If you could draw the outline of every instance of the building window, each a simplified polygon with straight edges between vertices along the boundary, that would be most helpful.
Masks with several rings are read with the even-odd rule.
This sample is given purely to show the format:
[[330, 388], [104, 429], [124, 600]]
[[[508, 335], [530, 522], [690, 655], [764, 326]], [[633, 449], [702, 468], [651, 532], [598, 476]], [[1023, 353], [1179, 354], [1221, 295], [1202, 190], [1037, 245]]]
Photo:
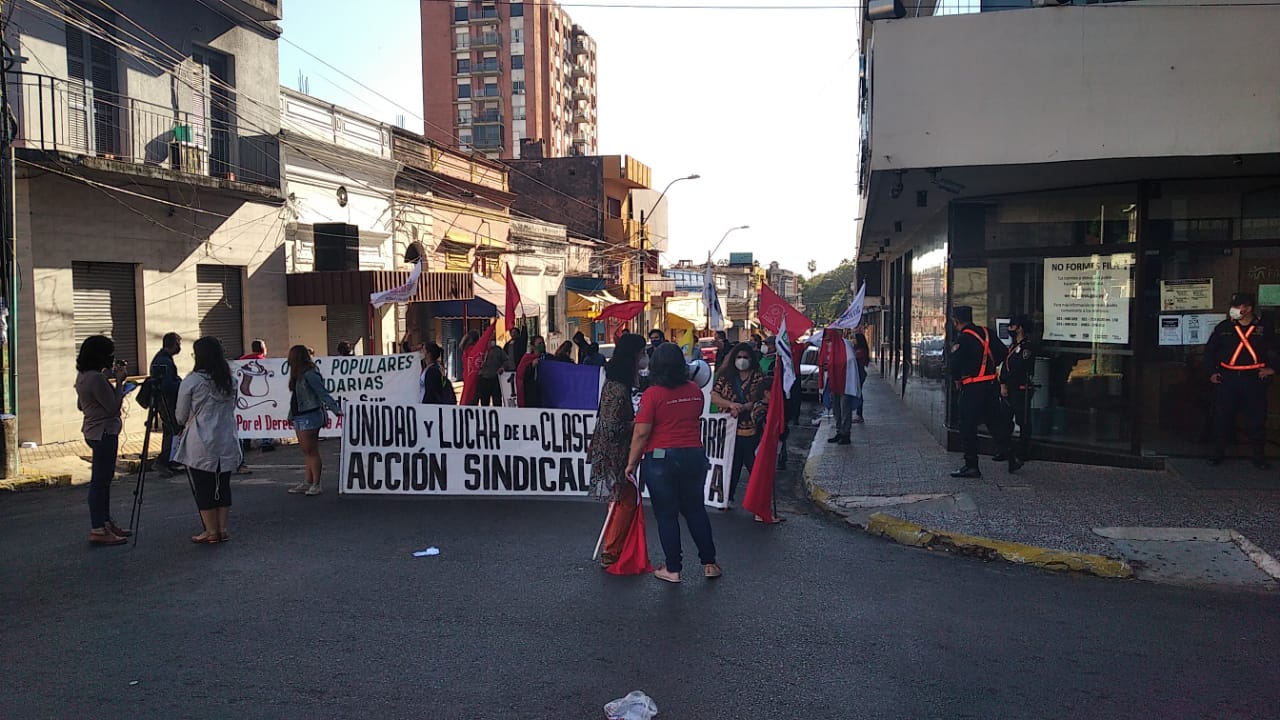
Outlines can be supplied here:
[[621, 217], [622, 209], [622, 203], [620, 199], [614, 198], [607, 198], [607, 209], [608, 217], [612, 219], [616, 219]]
[[512, 44], [519, 44], [523, 43], [523, 28], [512, 28]]
[[464, 22], [469, 19], [467, 7], [463, 6], [454, 8], [454, 22]]
[[524, 69], [524, 55], [513, 55], [511, 58], [511, 66], [513, 70], [518, 69]]
[[457, 87], [457, 99], [467, 99], [471, 97], [471, 86], [468, 84], [459, 84]]
[[458, 137], [460, 145], [464, 146], [468, 146], [472, 144], [472, 136], [469, 130], [468, 131], [460, 132]]
[[525, 94], [525, 81], [521, 80], [522, 81], [512, 81], [512, 90], [513, 94]]
[[483, 125], [476, 127], [473, 133], [474, 139], [474, 144], [479, 147], [490, 148], [502, 145], [502, 127], [499, 125]]
[[547, 295], [547, 333], [554, 333], [559, 332], [557, 320], [557, 295]]
[[483, 90], [483, 97], [500, 97], [497, 83], [485, 83]]
[[472, 120], [472, 109], [464, 106], [459, 108], [458, 113], [458, 122], [461, 124], [470, 124]]
[[524, 17], [524, 2], [512, 2], [509, 7], [510, 11], [510, 17]]
[[465, 74], [470, 72], [471, 68], [471, 63], [470, 59], [456, 59], [456, 70], [457, 74]]

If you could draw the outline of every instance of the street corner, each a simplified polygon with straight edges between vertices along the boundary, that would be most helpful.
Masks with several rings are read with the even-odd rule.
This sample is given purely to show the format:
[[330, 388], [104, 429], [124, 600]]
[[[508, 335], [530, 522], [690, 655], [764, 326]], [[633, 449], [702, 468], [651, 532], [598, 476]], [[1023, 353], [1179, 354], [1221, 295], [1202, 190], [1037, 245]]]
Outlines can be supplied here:
[[1217, 586], [1273, 592], [1280, 589], [1280, 564], [1268, 553], [1236, 530], [1219, 528], [1149, 527], [1095, 527], [1094, 534], [1107, 539], [1132, 567], [1137, 579], [1168, 584]]
[[1033, 566], [1054, 571], [1079, 572], [1104, 578], [1127, 579], [1134, 577], [1134, 570], [1126, 560], [1093, 554], [1066, 551], [929, 528], [907, 520], [883, 513], [874, 513], [868, 519], [865, 531], [869, 534], [890, 539], [901, 544], [919, 548], [944, 550], [958, 554]]

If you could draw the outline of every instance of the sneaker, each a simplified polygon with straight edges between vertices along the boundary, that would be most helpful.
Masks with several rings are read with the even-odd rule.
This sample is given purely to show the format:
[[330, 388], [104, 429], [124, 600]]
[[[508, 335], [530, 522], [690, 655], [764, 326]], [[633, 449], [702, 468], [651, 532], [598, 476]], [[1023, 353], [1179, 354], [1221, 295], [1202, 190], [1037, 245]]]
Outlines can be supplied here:
[[133, 532], [129, 529], [121, 528], [112, 521], [108, 520], [104, 526], [108, 533], [114, 534], [119, 537], [126, 538], [132, 536]]
[[660, 580], [670, 583], [680, 583], [680, 572], [671, 572], [664, 566], [659, 566], [653, 573], [654, 577]]
[[294, 494], [302, 494], [307, 492], [311, 486], [310, 483], [303, 481], [288, 489], [287, 493]]
[[92, 546], [107, 546], [127, 544], [127, 538], [116, 535], [105, 529], [101, 532], [95, 532], [91, 530], [89, 534], [89, 541]]
[[861, 416], [855, 416], [857, 417], [853, 418], [852, 423], [857, 424], [861, 424], [865, 422], [864, 418]]
[[317, 496], [323, 493], [322, 484], [318, 482], [311, 485], [305, 492], [305, 496]]

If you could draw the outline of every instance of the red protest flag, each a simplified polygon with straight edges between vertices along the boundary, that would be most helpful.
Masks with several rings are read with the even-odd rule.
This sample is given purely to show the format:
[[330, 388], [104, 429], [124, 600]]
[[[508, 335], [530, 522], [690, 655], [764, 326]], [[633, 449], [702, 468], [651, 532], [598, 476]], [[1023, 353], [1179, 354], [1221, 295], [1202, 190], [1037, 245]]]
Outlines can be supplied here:
[[774, 487], [779, 441], [785, 422], [785, 399], [782, 376], [782, 362], [775, 364], [769, 404], [763, 435], [758, 446], [742, 507], [767, 523], [778, 522], [773, 513]]
[[653, 569], [648, 558], [646, 533], [644, 521], [643, 498], [637, 495], [637, 505], [633, 518], [617, 560], [605, 569], [607, 573], [618, 575], [630, 575], [651, 573]]
[[759, 318], [761, 325], [771, 333], [777, 335], [781, 326], [785, 316], [789, 336], [794, 338], [802, 335], [813, 326], [813, 322], [773, 290], [767, 285], [762, 285], [759, 296]]
[[466, 349], [463, 355], [463, 378], [464, 386], [460, 404], [465, 405], [475, 404], [477, 396], [477, 387], [480, 371], [487, 353], [489, 344], [494, 339], [494, 325], [490, 324], [480, 336], [477, 342]]
[[521, 297], [512, 275], [509, 264], [507, 263], [505, 271], [505, 320], [508, 333], [515, 327], [516, 319], [516, 314], [521, 302]]
[[640, 314], [645, 305], [644, 301], [629, 301], [607, 306], [594, 320], [594, 322], [603, 322], [610, 318], [615, 319], [620, 323], [625, 324]]

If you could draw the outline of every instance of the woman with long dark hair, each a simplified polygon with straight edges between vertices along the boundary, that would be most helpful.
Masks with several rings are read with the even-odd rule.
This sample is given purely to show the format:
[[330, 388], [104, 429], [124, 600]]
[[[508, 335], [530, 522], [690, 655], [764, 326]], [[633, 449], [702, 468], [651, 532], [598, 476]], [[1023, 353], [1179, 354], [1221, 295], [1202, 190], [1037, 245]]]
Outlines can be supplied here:
[[554, 360], [570, 363], [574, 362], [572, 355], [574, 347], [571, 341], [563, 341], [558, 347], [556, 352], [553, 357]]
[[304, 494], [311, 497], [322, 494], [322, 460], [319, 453], [319, 434], [327, 420], [326, 408], [338, 416], [342, 415], [341, 406], [325, 389], [323, 378], [317, 369], [310, 350], [301, 344], [291, 347], [288, 356], [289, 377], [288, 386], [292, 394], [288, 418], [293, 423], [300, 447], [304, 455], [305, 479], [287, 491], [292, 494]]
[[422, 375], [423, 392], [421, 402], [425, 404], [456, 404], [456, 395], [442, 363], [443, 349], [434, 342], [429, 341], [423, 345], [424, 360], [424, 369]]
[[[82, 342], [76, 361], [77, 376], [75, 382], [78, 409], [83, 413], [82, 434], [92, 451], [91, 474], [88, 497], [91, 522], [89, 541], [93, 546], [124, 545], [131, 531], [117, 526], [110, 516], [110, 485], [115, 473], [120, 433], [122, 429], [121, 408], [127, 389], [125, 383], [127, 368], [125, 364], [114, 360], [114, 341], [104, 336], [95, 334]], [[112, 374], [113, 384], [106, 373], [109, 368]]]
[[765, 401], [765, 376], [760, 370], [754, 349], [747, 342], [736, 345], [717, 371], [711, 401], [722, 410], [726, 410], [737, 419], [737, 429], [733, 459], [730, 472], [729, 506], [735, 501], [740, 475], [743, 469], [750, 474], [767, 413], [767, 405]]
[[683, 353], [675, 343], [665, 343], [654, 349], [649, 370], [649, 387], [643, 395], [635, 418], [626, 471], [627, 477], [635, 477], [638, 466], [649, 495], [667, 563], [654, 571], [655, 578], [672, 583], [681, 582], [682, 553], [679, 517], [683, 514], [686, 526], [696, 545], [706, 579], [721, 577], [711, 526], [702, 498], [708, 464], [701, 434], [702, 390], [688, 378], [688, 370]]
[[593, 497], [610, 500], [611, 505], [600, 562], [606, 569], [617, 560], [636, 511], [638, 498], [635, 485], [626, 477], [626, 459], [633, 431], [634, 409], [631, 392], [637, 383], [641, 360], [645, 358], [643, 337], [633, 334], [627, 334], [619, 338], [612, 357], [605, 366], [606, 379], [602, 389], [596, 426], [588, 453], [591, 468], [590, 491]]
[[230, 368], [221, 343], [216, 337], [199, 338], [193, 345], [194, 357], [193, 371], [183, 379], [179, 388], [175, 417], [183, 428], [175, 450], [176, 461], [185, 466], [203, 525], [203, 532], [191, 537], [193, 543], [214, 544], [229, 540], [228, 518], [231, 501], [230, 475], [242, 464], [241, 444], [236, 440], [235, 391]]

